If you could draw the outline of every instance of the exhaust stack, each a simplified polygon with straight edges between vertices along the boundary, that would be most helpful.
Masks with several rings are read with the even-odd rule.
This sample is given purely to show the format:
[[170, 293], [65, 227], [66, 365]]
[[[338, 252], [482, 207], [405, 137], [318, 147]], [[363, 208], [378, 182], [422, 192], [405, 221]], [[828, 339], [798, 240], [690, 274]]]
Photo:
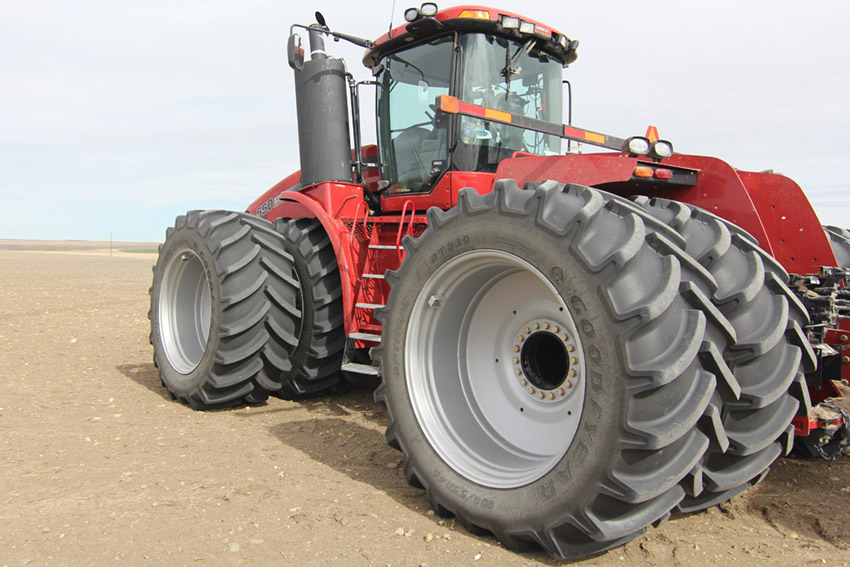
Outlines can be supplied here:
[[303, 62], [302, 69], [295, 68], [296, 101], [301, 171], [301, 184], [306, 185], [331, 181], [352, 182], [352, 165], [348, 113], [346, 72], [343, 60], [329, 57], [324, 49], [323, 29], [312, 26], [309, 30], [310, 59]]

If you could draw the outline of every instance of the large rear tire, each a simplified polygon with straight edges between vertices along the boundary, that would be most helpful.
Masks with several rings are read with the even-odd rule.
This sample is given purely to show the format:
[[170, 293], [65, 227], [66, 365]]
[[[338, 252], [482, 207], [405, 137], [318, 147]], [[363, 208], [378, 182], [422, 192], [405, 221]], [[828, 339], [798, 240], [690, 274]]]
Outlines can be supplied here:
[[634, 201], [648, 212], [680, 233], [686, 243], [686, 250], [714, 276], [719, 285], [711, 300], [734, 327], [738, 340], [722, 353], [734, 376], [735, 388], [717, 389], [720, 401], [718, 417], [726, 442], [713, 444], [701, 463], [702, 492], [691, 491], [678, 507], [682, 512], [697, 511], [726, 500], [741, 492], [762, 478], [772, 461], [791, 450], [793, 443], [793, 427], [790, 423], [795, 415], [805, 415], [810, 407], [803, 372], [814, 370], [815, 356], [801, 328], [809, 322], [806, 310], [786, 284], [789, 276], [776, 261], [759, 247], [754, 239], [740, 228], [718, 217], [691, 205], [665, 199], [636, 197]]
[[681, 484], [706, 452], [710, 439], [696, 426], [709, 407], [718, 378], [702, 364], [706, 354], [719, 349], [708, 340], [707, 327], [724, 327], [721, 316], [682, 275], [694, 261], [662, 236], [646, 229], [652, 217], [591, 188], [545, 182], [522, 191], [510, 180], [497, 182], [493, 193], [482, 196], [468, 189], [459, 194], [459, 206], [446, 212], [429, 210], [429, 228], [417, 239], [405, 238], [406, 258], [399, 271], [386, 273], [392, 287], [387, 308], [378, 313], [383, 322], [383, 342], [375, 354], [382, 367], [383, 381], [374, 396], [387, 405], [391, 419], [386, 435], [390, 444], [406, 453], [404, 472], [409, 484], [425, 487], [432, 507], [440, 514], [453, 514], [473, 532], [490, 531], [511, 549], [525, 549], [536, 544], [558, 558], [579, 557], [619, 545], [641, 534], [649, 524], [663, 518], [686, 496]]
[[243, 213], [212, 210], [190, 212], [177, 218], [174, 227], [168, 229], [165, 242], [160, 248], [151, 290], [151, 341], [163, 384], [172, 396], [199, 410], [263, 401], [281, 387], [281, 371], [290, 369], [286, 344], [294, 344], [294, 311], [298, 283], [285, 278], [292, 271], [292, 258], [284, 252], [283, 239], [267, 221]]
[[343, 378], [340, 370], [345, 346], [344, 320], [340, 274], [335, 252], [321, 223], [315, 218], [279, 219], [276, 223], [276, 229], [284, 236], [287, 252], [294, 258], [293, 275], [300, 283], [300, 292], [296, 301], [300, 315], [296, 336], [298, 344], [291, 355], [291, 369], [282, 375], [283, 384], [282, 393], [286, 396], [297, 398], [320, 395], [340, 384]]

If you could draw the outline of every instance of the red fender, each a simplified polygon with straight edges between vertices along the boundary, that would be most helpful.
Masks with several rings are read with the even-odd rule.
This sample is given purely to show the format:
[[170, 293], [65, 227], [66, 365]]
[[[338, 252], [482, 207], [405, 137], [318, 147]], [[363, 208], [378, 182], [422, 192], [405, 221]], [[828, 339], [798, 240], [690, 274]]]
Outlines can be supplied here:
[[355, 218], [359, 212], [363, 217], [365, 204], [362, 186], [342, 183], [322, 183], [298, 191], [285, 191], [277, 196], [277, 204], [267, 213], [266, 218], [273, 222], [278, 218], [317, 218], [328, 235], [339, 265], [342, 293], [345, 333], [350, 332], [356, 296], [355, 287], [360, 275], [358, 268], [362, 245], [352, 231], [340, 218]]

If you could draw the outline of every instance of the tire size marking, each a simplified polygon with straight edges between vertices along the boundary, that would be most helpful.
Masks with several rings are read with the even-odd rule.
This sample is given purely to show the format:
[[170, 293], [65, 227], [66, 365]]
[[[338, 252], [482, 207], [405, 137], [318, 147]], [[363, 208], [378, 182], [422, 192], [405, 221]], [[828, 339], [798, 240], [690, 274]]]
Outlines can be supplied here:
[[437, 482], [443, 484], [448, 492], [460, 498], [465, 502], [489, 510], [495, 508], [495, 502], [491, 499], [480, 496], [476, 494], [448, 479], [443, 475], [439, 469], [435, 469], [434, 472]]

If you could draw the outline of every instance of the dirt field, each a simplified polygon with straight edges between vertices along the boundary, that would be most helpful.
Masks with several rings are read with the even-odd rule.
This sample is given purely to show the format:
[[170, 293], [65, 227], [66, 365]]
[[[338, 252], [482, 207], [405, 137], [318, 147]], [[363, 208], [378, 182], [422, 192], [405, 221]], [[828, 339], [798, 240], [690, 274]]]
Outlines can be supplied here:
[[[488, 537], [477, 537], [431, 514], [423, 493], [404, 484], [400, 454], [384, 444], [385, 413], [364, 387], [343, 395], [304, 402], [272, 399], [264, 406], [200, 413], [170, 400], [159, 382], [148, 341], [148, 291], [155, 254], [119, 251], [152, 249], [155, 245], [115, 244], [110, 257], [107, 244], [0, 242], [0, 566], [83, 565], [343, 565], [347, 566], [558, 565], [544, 554], [513, 554]], [[621, 548], [579, 562], [582, 566], [657, 565], [850, 565], [850, 457], [836, 462], [785, 459], [776, 464], [765, 482], [727, 504], [696, 515], [674, 519]]]

